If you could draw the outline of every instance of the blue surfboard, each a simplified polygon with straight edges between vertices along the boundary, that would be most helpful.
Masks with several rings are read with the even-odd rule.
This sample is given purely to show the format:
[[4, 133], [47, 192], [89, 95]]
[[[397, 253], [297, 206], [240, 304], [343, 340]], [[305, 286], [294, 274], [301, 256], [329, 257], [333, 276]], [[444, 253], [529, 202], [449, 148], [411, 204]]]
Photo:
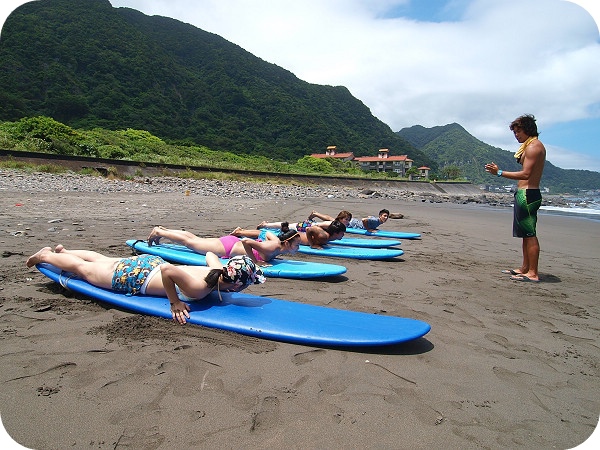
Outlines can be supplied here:
[[[189, 303], [191, 309], [188, 323], [235, 332], [255, 337], [305, 345], [353, 347], [378, 346], [397, 344], [420, 338], [430, 331], [430, 325], [425, 322], [414, 319], [365, 313], [331, 308], [241, 293], [221, 293], [223, 301], [219, 301], [218, 293], [214, 292], [204, 300]], [[52, 265], [41, 263], [35, 267], [45, 276], [71, 290], [133, 312], [172, 319], [168, 298], [142, 295], [130, 296], [94, 286], [81, 279], [62, 272]]]
[[344, 236], [341, 240], [329, 241], [328, 245], [329, 244], [334, 245], [341, 245], [350, 247], [369, 248], [384, 248], [395, 247], [401, 245], [401, 241], [398, 240], [388, 239], [356, 238], [353, 238]]
[[[336, 245], [340, 245], [352, 247], [369, 248], [382, 248], [393, 247], [401, 245], [401, 241], [393, 239], [373, 239], [353, 238], [344, 236], [341, 240], [331, 241], [330, 240], [329, 244]], [[271, 232], [277, 235], [281, 234], [281, 229], [264, 228], [260, 230], [264, 232]], [[259, 237], [264, 240], [264, 237]]]
[[[329, 264], [307, 261], [301, 261], [275, 258], [269, 262], [270, 266], [260, 266], [265, 276], [270, 277], [290, 278], [299, 279], [324, 277], [341, 275], [347, 271], [346, 267], [339, 265]], [[126, 244], [139, 252], [156, 255], [161, 257], [167, 261], [180, 264], [206, 266], [206, 256], [193, 251], [182, 245], [163, 243], [156, 245], [148, 246], [146, 241], [127, 240]]]
[[404, 232], [384, 230], [378, 230], [375, 232], [370, 232], [365, 229], [348, 227], [346, 230], [347, 233], [363, 235], [373, 237], [377, 237], [397, 239], [420, 239], [422, 234], [416, 233]]
[[394, 248], [364, 248], [326, 245], [321, 249], [314, 249], [307, 245], [300, 245], [298, 252], [300, 253], [319, 256], [324, 256], [342, 258], [346, 258], [368, 260], [380, 260], [391, 259], [395, 257], [403, 255], [405, 251]]

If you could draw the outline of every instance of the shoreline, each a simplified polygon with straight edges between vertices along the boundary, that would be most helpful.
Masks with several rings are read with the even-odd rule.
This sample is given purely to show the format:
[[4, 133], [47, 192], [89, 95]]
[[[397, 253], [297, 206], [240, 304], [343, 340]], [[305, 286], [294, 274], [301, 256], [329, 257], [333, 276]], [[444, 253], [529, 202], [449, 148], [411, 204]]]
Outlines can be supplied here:
[[[35, 174], [10, 179], [0, 170], [0, 240], [3, 266], [0, 299], [2, 322], [0, 411], [5, 429], [17, 442], [31, 448], [179, 448], [204, 447], [255, 448], [442, 448], [573, 448], [586, 440], [596, 428], [600, 411], [599, 347], [600, 307], [597, 303], [600, 235], [597, 220], [573, 220], [572, 216], [545, 214], [538, 221], [541, 250], [539, 284], [512, 282], [499, 271], [517, 266], [521, 252], [519, 240], [511, 237], [512, 210], [485, 204], [422, 201], [394, 193], [366, 197], [358, 188], [338, 189], [339, 197], [329, 197], [334, 189], [216, 181], [188, 184], [186, 180], [154, 181], [150, 184]], [[343, 309], [419, 319], [433, 326], [425, 337], [406, 344], [380, 349], [319, 348], [264, 340], [196, 326], [179, 326], [167, 320], [134, 314], [70, 293], [24, 264], [28, 256], [46, 245], [90, 249], [116, 256], [130, 254], [124, 240], [146, 238], [154, 224], [182, 228], [202, 236], [221, 236], [237, 226], [251, 227], [266, 219], [301, 219], [314, 209], [331, 214], [346, 208], [358, 217], [373, 214], [383, 207], [403, 215], [403, 219], [390, 219], [381, 229], [421, 232], [421, 240], [402, 240], [403, 257], [387, 261], [345, 260], [297, 254], [290, 258], [347, 265], [348, 273], [333, 279], [303, 280], [269, 279], [265, 284], [248, 288], [252, 294]]]

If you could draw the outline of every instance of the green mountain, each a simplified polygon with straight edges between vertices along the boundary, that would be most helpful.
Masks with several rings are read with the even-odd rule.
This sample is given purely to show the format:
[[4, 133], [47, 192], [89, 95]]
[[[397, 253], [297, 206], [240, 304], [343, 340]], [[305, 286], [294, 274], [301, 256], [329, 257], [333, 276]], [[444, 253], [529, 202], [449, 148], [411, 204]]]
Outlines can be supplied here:
[[414, 147], [371, 114], [370, 110], [345, 88], [311, 84], [297, 78], [293, 73], [259, 58], [218, 36], [173, 19], [146, 15], [130, 8], [113, 8], [108, 0], [38, 0], [19, 7], [5, 22], [0, 38], [0, 121], [15, 121], [24, 117], [47, 116], [74, 128], [83, 129], [103, 128], [111, 130], [138, 129], [178, 144], [191, 143], [239, 154], [260, 155], [283, 161], [295, 161], [305, 155], [323, 152], [328, 145], [336, 145], [339, 150], [360, 156], [376, 154], [380, 148], [389, 148], [392, 155], [408, 154], [416, 163], [437, 167], [436, 162]]
[[[444, 172], [444, 168], [453, 167], [458, 168], [461, 176], [476, 184], [485, 184], [498, 186], [507, 184], [507, 179], [490, 176], [484, 169], [485, 164], [492, 161], [497, 163], [502, 169], [509, 171], [517, 171], [520, 167], [516, 162], [512, 152], [488, 145], [472, 136], [459, 124], [454, 123], [447, 125], [428, 128], [418, 125], [400, 130], [398, 134], [438, 163], [440, 174]], [[580, 190], [589, 190], [600, 189], [600, 173], [586, 170], [561, 169], [546, 161], [542, 182], [542, 186], [549, 187], [552, 193], [576, 192]]]

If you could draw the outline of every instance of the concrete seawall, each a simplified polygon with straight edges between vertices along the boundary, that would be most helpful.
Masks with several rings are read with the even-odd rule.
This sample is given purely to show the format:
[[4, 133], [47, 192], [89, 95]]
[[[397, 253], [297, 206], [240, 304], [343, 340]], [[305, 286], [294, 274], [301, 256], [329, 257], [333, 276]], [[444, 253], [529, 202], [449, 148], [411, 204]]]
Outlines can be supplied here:
[[363, 190], [371, 190], [375, 191], [380, 188], [404, 190], [418, 194], [430, 194], [468, 196], [482, 193], [478, 186], [465, 182], [432, 182], [397, 180], [392, 178], [385, 180], [362, 178], [339, 178], [289, 174], [274, 174], [266, 172], [257, 172], [249, 171], [211, 168], [117, 160], [80, 157], [42, 153], [0, 150], [0, 160], [9, 160], [21, 161], [33, 164], [54, 164], [62, 166], [74, 171], [78, 171], [87, 168], [94, 169], [105, 175], [113, 170], [124, 176], [150, 176], [171, 175], [176, 176], [179, 172], [191, 170], [200, 173], [214, 173], [218, 172], [236, 174], [251, 177], [268, 177], [285, 181], [295, 181], [299, 183], [312, 183], [321, 185], [348, 186]]

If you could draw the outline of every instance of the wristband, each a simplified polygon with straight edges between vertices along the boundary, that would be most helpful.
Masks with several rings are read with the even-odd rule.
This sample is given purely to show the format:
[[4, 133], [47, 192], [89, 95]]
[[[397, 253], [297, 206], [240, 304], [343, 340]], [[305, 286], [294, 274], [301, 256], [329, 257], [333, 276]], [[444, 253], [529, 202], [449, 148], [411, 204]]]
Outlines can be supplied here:
[[497, 172], [497, 176], [500, 177], [502, 176], [503, 172], [503, 170], [499, 169]]

